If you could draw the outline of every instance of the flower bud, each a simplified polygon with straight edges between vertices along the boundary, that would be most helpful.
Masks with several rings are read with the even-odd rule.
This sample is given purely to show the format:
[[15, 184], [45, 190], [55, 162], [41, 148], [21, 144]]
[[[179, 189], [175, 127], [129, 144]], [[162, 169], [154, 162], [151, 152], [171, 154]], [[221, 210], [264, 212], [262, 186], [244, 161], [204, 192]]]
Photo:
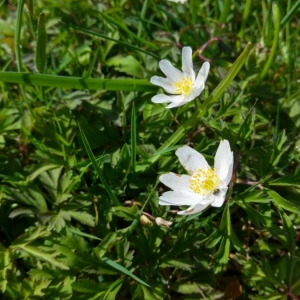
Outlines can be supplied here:
[[153, 226], [153, 224], [151, 220], [146, 216], [145, 215], [141, 215], [140, 220], [140, 221], [142, 224], [143, 225]]
[[172, 224], [172, 222], [168, 221], [165, 220], [159, 217], [155, 218], [155, 220], [157, 225], [165, 228], [169, 228]]

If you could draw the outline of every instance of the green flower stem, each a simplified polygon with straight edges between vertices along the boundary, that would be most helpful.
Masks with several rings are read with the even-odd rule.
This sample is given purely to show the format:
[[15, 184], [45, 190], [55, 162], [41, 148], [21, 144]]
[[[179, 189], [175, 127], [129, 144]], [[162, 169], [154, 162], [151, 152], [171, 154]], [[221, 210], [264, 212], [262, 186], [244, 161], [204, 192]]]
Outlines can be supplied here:
[[32, 73], [10, 72], [0, 72], [0, 81], [8, 83], [14, 83], [34, 85], [46, 86], [58, 88], [77, 89], [100, 90], [123, 91], [154, 91], [158, 88], [154, 86], [147, 80], [139, 79], [90, 79], [92, 78], [85, 79], [77, 77], [68, 77], [52, 75], [38, 74]]

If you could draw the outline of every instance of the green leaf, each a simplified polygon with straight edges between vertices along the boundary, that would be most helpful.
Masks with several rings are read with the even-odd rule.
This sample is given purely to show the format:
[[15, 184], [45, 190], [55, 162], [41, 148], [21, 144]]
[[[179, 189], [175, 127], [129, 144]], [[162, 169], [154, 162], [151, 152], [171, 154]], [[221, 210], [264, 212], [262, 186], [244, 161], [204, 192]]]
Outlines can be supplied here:
[[[60, 210], [58, 213], [52, 216], [51, 217], [50, 215], [48, 228], [51, 230], [51, 229], [55, 228], [56, 231], [59, 232], [66, 226], [66, 220], [70, 222], [71, 218], [70, 214], [66, 211]], [[42, 219], [46, 219], [47, 218], [43, 216]]]
[[63, 167], [58, 167], [60, 168], [50, 169], [49, 171], [41, 173], [39, 177], [39, 178], [43, 185], [47, 190], [51, 196], [51, 197], [54, 203], [57, 199], [58, 193], [58, 186], [61, 174]]
[[103, 299], [108, 300], [115, 300], [118, 292], [122, 286], [124, 279], [122, 278], [120, 279], [119, 279], [110, 285], [109, 289], [107, 291], [103, 297]]
[[119, 264], [113, 261], [106, 257], [102, 257], [101, 260], [106, 263], [110, 266], [119, 271], [129, 276], [138, 282], [148, 287], [150, 287], [149, 285], [142, 280], [140, 279], [132, 273], [125, 268]]
[[233, 230], [232, 225], [231, 227], [230, 240], [233, 245], [236, 249], [238, 251], [241, 253], [245, 253], [245, 251], [243, 247], [243, 244], [242, 244]]
[[272, 199], [273, 199], [274, 203], [285, 210], [287, 210], [294, 213], [299, 214], [300, 212], [300, 207], [299, 207], [293, 203], [280, 196], [279, 194], [274, 191], [270, 190], [267, 191], [267, 192]]
[[214, 248], [220, 241], [222, 238], [222, 233], [220, 229], [219, 228], [214, 231], [213, 232], [207, 239], [208, 241], [206, 243], [206, 247], [210, 249], [210, 248]]
[[0, 132], [3, 133], [21, 128], [21, 121], [18, 110], [14, 108], [2, 108], [0, 111]]
[[15, 218], [19, 216], [25, 216], [29, 217], [30, 215], [30, 217], [34, 216], [35, 212], [34, 209], [28, 208], [18, 208], [14, 209], [14, 210], [10, 212], [9, 217], [10, 218]]
[[120, 55], [117, 56], [112, 58], [105, 63], [109, 66], [114, 66], [119, 72], [123, 72], [134, 77], [141, 78], [145, 77], [144, 76], [144, 69], [137, 59], [130, 55], [125, 57]]
[[251, 220], [255, 225], [256, 227], [260, 228], [260, 224], [261, 224], [265, 225], [266, 223], [265, 217], [258, 211], [257, 210], [253, 208], [249, 205], [240, 201], [236, 201], [237, 204], [244, 209], [249, 216]]
[[30, 243], [33, 241], [34, 241], [39, 238], [48, 236], [50, 233], [43, 227], [29, 227], [26, 232], [21, 235], [16, 239], [15, 239], [11, 245], [12, 249], [13, 248], [16, 246], [25, 245]]
[[176, 259], [171, 259], [163, 260], [163, 261], [160, 266], [161, 267], [163, 268], [168, 267], [175, 267], [179, 269], [187, 270], [191, 270], [194, 266], [193, 267], [193, 262], [191, 260], [187, 260], [189, 261], [182, 259], [178, 258]]
[[5, 248], [0, 245], [0, 290], [4, 293], [7, 287], [8, 281], [7, 279], [9, 270], [12, 270], [13, 266], [13, 261], [11, 253], [12, 252]]
[[103, 240], [98, 237], [82, 232], [80, 230], [73, 228], [69, 228], [69, 230], [73, 233], [78, 235], [81, 236], [93, 239], [100, 240], [100, 241]]
[[247, 191], [245, 192], [240, 193], [233, 198], [233, 200], [237, 202], [241, 201], [247, 203], [269, 203], [271, 198], [262, 191]]
[[74, 211], [69, 210], [68, 212], [69, 214], [72, 218], [77, 220], [83, 224], [93, 227], [95, 226], [95, 217], [90, 214], [86, 212], [82, 212]]
[[287, 175], [271, 181], [268, 181], [268, 185], [271, 186], [294, 186], [300, 188], [300, 180], [299, 176], [291, 175]]
[[107, 283], [104, 289], [103, 284], [100, 284], [95, 282], [91, 280], [83, 279], [80, 280], [75, 281], [77, 282], [72, 283], [72, 289], [77, 292], [81, 293], [88, 294], [98, 295], [98, 297], [102, 294], [104, 294], [108, 284]]
[[157, 296], [156, 298], [145, 286], [141, 286], [142, 290], [143, 290], [144, 298], [146, 300], [157, 300]]
[[31, 171], [30, 175], [27, 176], [28, 180], [32, 181], [42, 173], [49, 170], [58, 168], [60, 166], [56, 164], [42, 163], [34, 166], [34, 170], [31, 170]]
[[65, 264], [54, 258], [53, 259], [53, 255], [43, 251], [36, 247], [27, 245], [21, 245], [23, 246], [18, 246], [19, 249], [24, 251], [33, 256], [34, 257], [38, 258], [47, 262], [60, 269], [64, 270], [68, 270], [69, 268], [69, 267], [65, 265]]
[[116, 232], [112, 232], [108, 234], [107, 234], [100, 244], [95, 248], [94, 249], [93, 251], [98, 258], [101, 259], [110, 248], [117, 242], [121, 239], [118, 235], [118, 233]]
[[283, 225], [284, 233], [286, 233], [288, 242], [291, 248], [293, 248], [296, 246], [295, 239], [297, 235], [296, 231], [293, 224], [288, 216], [282, 209], [278, 208], [278, 210], [281, 216]]
[[[172, 286], [172, 289], [176, 291], [178, 293], [186, 295], [195, 294], [200, 294], [200, 290], [199, 285], [197, 282], [191, 283], [179, 282]], [[185, 299], [190, 299], [190, 298], [182, 298]], [[200, 299], [202, 299], [201, 297]]]
[[222, 268], [222, 266], [227, 264], [228, 263], [230, 248], [230, 238], [226, 237], [223, 237], [220, 244], [219, 248], [214, 258], [216, 263], [215, 269], [216, 273], [220, 272]]

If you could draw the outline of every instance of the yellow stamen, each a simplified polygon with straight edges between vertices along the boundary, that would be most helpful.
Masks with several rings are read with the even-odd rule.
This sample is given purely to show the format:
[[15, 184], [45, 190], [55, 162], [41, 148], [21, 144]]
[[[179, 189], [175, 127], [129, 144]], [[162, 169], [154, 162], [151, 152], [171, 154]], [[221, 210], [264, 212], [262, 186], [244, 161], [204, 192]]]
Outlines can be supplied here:
[[197, 172], [192, 175], [190, 180], [190, 186], [191, 190], [195, 193], [200, 194], [203, 196], [207, 196], [217, 190], [220, 184], [220, 180], [218, 176], [213, 169], [209, 168], [205, 170], [203, 169], [198, 169]]
[[185, 96], [189, 96], [191, 94], [195, 87], [191, 77], [190, 76], [187, 76], [183, 77], [179, 80], [173, 83], [173, 85], [176, 89], [175, 94], [180, 94]]

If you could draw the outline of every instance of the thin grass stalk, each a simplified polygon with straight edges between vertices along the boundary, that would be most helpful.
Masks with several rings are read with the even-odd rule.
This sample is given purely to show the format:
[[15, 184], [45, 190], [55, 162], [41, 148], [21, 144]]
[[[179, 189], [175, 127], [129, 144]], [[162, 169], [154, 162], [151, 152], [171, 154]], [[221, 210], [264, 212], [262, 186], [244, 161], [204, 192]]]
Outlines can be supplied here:
[[102, 172], [102, 171], [96, 161], [89, 144], [87, 139], [80, 125], [79, 126], [80, 132], [83, 143], [87, 153], [94, 168], [99, 178], [111, 200], [113, 201], [114, 205], [120, 205], [120, 203], [118, 199], [114, 193], [113, 192], [110, 186], [106, 180]]
[[[92, 36], [96, 36], [104, 39], [112, 41], [118, 44], [126, 46], [137, 51], [142, 52], [153, 57], [157, 59], [160, 59], [160, 57], [154, 53], [147, 51], [142, 48], [129, 43], [124, 42], [120, 40], [117, 40], [113, 38], [106, 36], [97, 32], [95, 32], [82, 28], [61, 22], [61, 24], [75, 29], [79, 31], [83, 32]], [[155, 50], [157, 50], [156, 48]]]
[[270, 54], [266, 63], [264, 67], [260, 76], [260, 80], [261, 80], [265, 77], [273, 62], [275, 57], [278, 44], [279, 40], [280, 28], [280, 10], [278, 5], [276, 4], [275, 3], [273, 9], [274, 18], [274, 22], [275, 28], [274, 29], [272, 46]]
[[300, 0], [298, 0], [288, 12], [283, 18], [280, 23], [280, 27], [283, 28], [287, 22], [291, 19], [298, 10], [298, 9], [300, 6]]
[[132, 106], [131, 123], [131, 164], [132, 174], [136, 173], [135, 172], [136, 166], [136, 114], [134, 102]]

